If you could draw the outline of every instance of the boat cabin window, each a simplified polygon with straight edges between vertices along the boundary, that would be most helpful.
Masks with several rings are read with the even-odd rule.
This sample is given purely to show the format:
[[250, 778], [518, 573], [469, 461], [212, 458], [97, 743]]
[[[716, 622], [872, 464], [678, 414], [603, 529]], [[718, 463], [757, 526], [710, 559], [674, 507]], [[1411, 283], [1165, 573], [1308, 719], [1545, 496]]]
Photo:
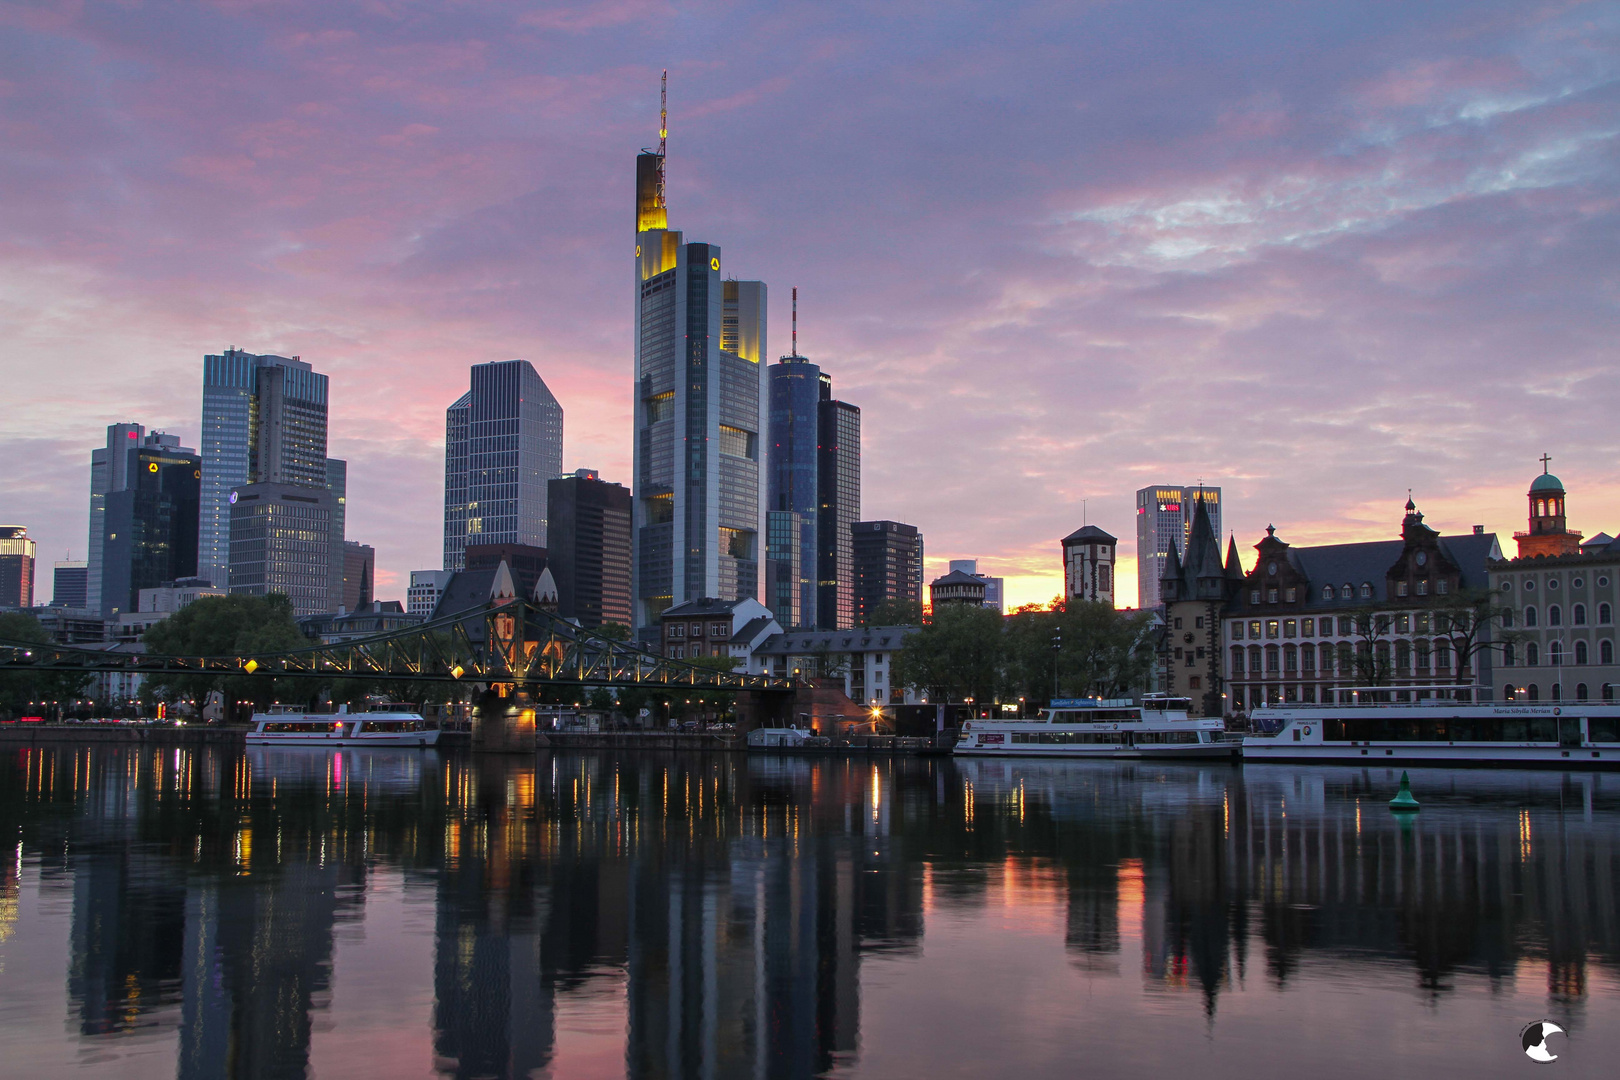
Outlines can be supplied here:
[[1189, 711], [1191, 706], [1191, 699], [1178, 697], [1163, 697], [1161, 698], [1144, 698], [1142, 704], [1143, 709], [1155, 711]]
[[360, 731], [365, 732], [410, 732], [425, 729], [426, 725], [413, 720], [388, 720], [384, 721], [368, 720], [361, 725]]
[[324, 721], [283, 721], [264, 723], [262, 730], [268, 733], [329, 733], [336, 730], [336, 723]]
[[1326, 719], [1322, 721], [1324, 739], [1328, 741], [1363, 741], [1382, 742], [1405, 741], [1440, 742], [1556, 742], [1559, 738], [1558, 717], [1463, 718], [1459, 717], [1438, 718], [1355, 717], [1344, 719]]

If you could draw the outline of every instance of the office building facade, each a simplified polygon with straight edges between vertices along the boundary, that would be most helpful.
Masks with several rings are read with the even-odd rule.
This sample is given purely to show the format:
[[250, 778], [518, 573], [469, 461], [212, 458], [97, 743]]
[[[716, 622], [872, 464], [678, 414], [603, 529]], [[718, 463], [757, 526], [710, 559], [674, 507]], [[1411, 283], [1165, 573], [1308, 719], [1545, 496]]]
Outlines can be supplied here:
[[86, 597], [83, 606], [92, 611], [101, 611], [102, 553], [106, 533], [105, 522], [105, 496], [110, 491], [123, 489], [128, 485], [129, 450], [140, 445], [146, 435], [143, 425], [128, 423], [108, 425], [106, 445], [92, 450], [91, 459], [90, 506], [86, 568]]
[[84, 609], [88, 603], [88, 564], [86, 560], [65, 560], [55, 562], [51, 606]]
[[447, 584], [454, 571], [444, 570], [417, 570], [410, 573], [406, 605], [407, 613], [424, 617], [430, 617], [437, 606]]
[[342, 581], [343, 587], [338, 604], [332, 611], [356, 612], [371, 604], [374, 598], [375, 552], [373, 547], [353, 541], [344, 541], [341, 546], [343, 564]]
[[1222, 532], [1221, 491], [1219, 487], [1155, 485], [1137, 490], [1136, 534], [1138, 585], [1138, 608], [1154, 609], [1162, 603], [1160, 584], [1166, 573], [1168, 556], [1173, 545], [1178, 554], [1185, 553], [1190, 542], [1197, 504], [1202, 500], [1214, 537], [1219, 538]]
[[100, 554], [99, 608], [102, 618], [112, 620], [122, 614], [137, 611], [140, 590], [197, 574], [202, 461], [195, 451], [179, 445], [178, 437], [154, 432], [123, 452], [124, 487], [107, 491], [102, 498], [103, 539]]
[[767, 517], [767, 604], [782, 627], [815, 627], [817, 615], [820, 536], [817, 525], [821, 493], [819, 485], [822, 385], [824, 376], [818, 366], [794, 352], [767, 369], [768, 433], [766, 499]]
[[607, 622], [631, 626], [631, 534], [632, 496], [623, 485], [605, 482], [592, 470], [581, 469], [571, 476], [550, 480], [551, 543], [548, 549], [549, 563], [558, 591], [558, 614], [575, 619], [585, 628], [595, 628]]
[[851, 525], [855, 624], [863, 626], [872, 626], [871, 616], [886, 602], [897, 601], [915, 604], [919, 612], [923, 603], [924, 551], [923, 536], [915, 526], [887, 520], [855, 522]]
[[819, 405], [818, 495], [817, 516], [817, 596], [816, 625], [821, 629], [845, 629], [854, 625], [854, 565], [851, 528], [860, 517], [860, 409], [849, 403], [832, 399], [830, 379], [822, 378], [823, 399]]
[[720, 246], [685, 242], [681, 232], [668, 229], [662, 148], [638, 155], [636, 177], [635, 363], [632, 585], [636, 636], [657, 641], [661, 612], [677, 604], [704, 598], [731, 600], [758, 595], [760, 570], [760, 363], [766, 349], [766, 287], [761, 281], [724, 280]]
[[288, 596], [296, 617], [325, 613], [330, 597], [332, 499], [324, 486], [264, 483], [238, 487], [229, 494], [231, 532], [227, 563], [230, 595], [263, 596], [273, 592]]
[[26, 526], [0, 525], [0, 608], [27, 608], [33, 606], [34, 579], [36, 560], [36, 543], [27, 537]]
[[[327, 485], [328, 379], [298, 357], [253, 354], [231, 348], [222, 354], [205, 356], [201, 446], [202, 468], [198, 575], [232, 589], [230, 569], [233, 511], [230, 494], [249, 483], [317, 488], [324, 494]], [[299, 573], [300, 580], [318, 576], [329, 591], [332, 573], [330, 562], [317, 572], [313, 567]], [[331, 536], [320, 545], [322, 557], [331, 558]], [[331, 501], [323, 496], [321, 500], [331, 525]]]
[[520, 359], [471, 366], [469, 391], [448, 408], [446, 418], [444, 569], [466, 570], [466, 548], [471, 545], [517, 544], [544, 549], [547, 542], [547, 483], [561, 471], [564, 425], [563, 410], [532, 364]]

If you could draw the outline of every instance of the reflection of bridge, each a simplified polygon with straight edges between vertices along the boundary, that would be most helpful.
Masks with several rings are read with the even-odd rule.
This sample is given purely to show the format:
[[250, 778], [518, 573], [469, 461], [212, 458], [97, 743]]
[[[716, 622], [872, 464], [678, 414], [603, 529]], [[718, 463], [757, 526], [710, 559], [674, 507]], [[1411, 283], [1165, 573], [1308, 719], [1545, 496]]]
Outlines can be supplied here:
[[[157, 655], [0, 640], [0, 672], [121, 672], [159, 678], [194, 676], [388, 680], [480, 684], [485, 690], [475, 705], [475, 744], [497, 750], [533, 747], [533, 712], [528, 703], [546, 687], [636, 687], [657, 691], [755, 692], [786, 696], [796, 690], [793, 680], [721, 670], [670, 659], [578, 626], [521, 597], [497, 595], [483, 606], [403, 630], [348, 642], [270, 653], [205, 656]], [[516, 745], [480, 737], [479, 714], [493, 709], [507, 721], [501, 726], [520, 738]]]

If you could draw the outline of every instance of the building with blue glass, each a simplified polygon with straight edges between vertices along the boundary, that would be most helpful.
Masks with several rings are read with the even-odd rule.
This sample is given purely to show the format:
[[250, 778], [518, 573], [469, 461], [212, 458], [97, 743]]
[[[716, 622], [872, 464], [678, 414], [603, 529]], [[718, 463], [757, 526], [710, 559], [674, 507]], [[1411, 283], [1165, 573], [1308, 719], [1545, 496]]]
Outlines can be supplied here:
[[[197, 574], [224, 588], [230, 582], [231, 492], [253, 482], [327, 489], [328, 378], [300, 359], [232, 349], [204, 358], [201, 454], [202, 471]], [[320, 546], [325, 559], [332, 541]], [[330, 567], [323, 571], [322, 581], [329, 581]]]
[[562, 472], [564, 411], [531, 363], [517, 359], [471, 366], [469, 391], [447, 408], [446, 421], [444, 570], [466, 570], [466, 547], [507, 544], [544, 548], [548, 538], [548, 482]]
[[201, 475], [201, 459], [194, 450], [180, 446], [178, 436], [155, 433], [124, 449], [123, 487], [104, 493], [102, 523], [104, 533], [100, 552], [99, 611], [106, 620], [137, 611], [140, 591], [197, 574]]
[[766, 603], [784, 629], [817, 626], [819, 532], [818, 528], [821, 400], [824, 377], [819, 367], [795, 351], [767, 369], [768, 405]]
[[637, 156], [633, 509], [633, 595], [636, 636], [656, 641], [661, 613], [674, 605], [700, 599], [732, 600], [758, 596], [760, 571], [761, 485], [761, 359], [766, 347], [766, 289], [763, 282], [723, 279], [721, 251], [717, 245], [685, 242], [681, 233], [669, 229], [664, 194], [664, 156], [661, 150]]

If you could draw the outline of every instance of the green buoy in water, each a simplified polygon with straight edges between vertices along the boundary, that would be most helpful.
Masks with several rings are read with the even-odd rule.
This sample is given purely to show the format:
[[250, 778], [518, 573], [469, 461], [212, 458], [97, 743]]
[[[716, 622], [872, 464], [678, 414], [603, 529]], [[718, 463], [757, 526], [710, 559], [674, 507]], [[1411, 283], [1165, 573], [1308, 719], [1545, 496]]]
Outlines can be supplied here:
[[1390, 801], [1389, 806], [1394, 811], [1416, 811], [1420, 809], [1420, 803], [1412, 796], [1408, 774], [1403, 770], [1398, 793]]

